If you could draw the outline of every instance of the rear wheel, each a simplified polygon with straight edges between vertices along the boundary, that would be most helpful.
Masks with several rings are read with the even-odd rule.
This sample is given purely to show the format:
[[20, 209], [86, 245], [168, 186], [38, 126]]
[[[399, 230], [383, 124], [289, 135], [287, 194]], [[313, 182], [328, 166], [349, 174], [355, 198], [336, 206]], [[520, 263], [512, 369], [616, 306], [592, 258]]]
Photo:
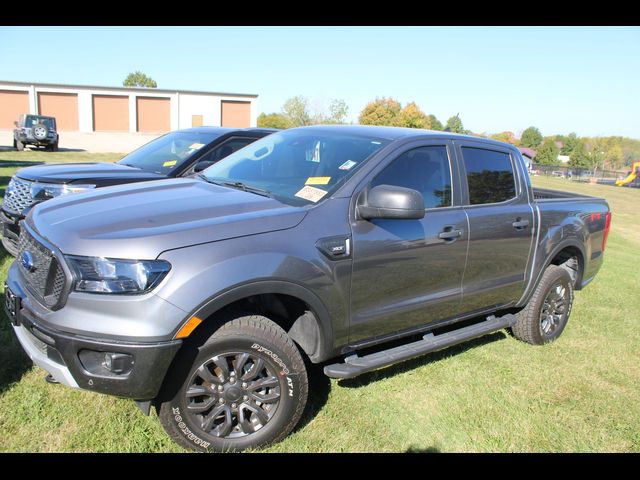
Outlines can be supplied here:
[[279, 441], [289, 434], [299, 420], [307, 400], [308, 380], [303, 360], [297, 348], [285, 331], [266, 317], [255, 315], [241, 315], [231, 319], [219, 329], [201, 346], [183, 382], [173, 397], [160, 405], [159, 418], [166, 431], [175, 442], [188, 449], [211, 451], [233, 451], [259, 447]]
[[533, 295], [525, 308], [516, 315], [518, 319], [512, 328], [512, 332], [515, 337], [530, 344], [539, 345], [551, 342], [560, 336], [568, 321], [572, 306], [573, 298], [573, 285], [571, 276], [567, 270], [555, 265], [549, 265], [545, 271]]

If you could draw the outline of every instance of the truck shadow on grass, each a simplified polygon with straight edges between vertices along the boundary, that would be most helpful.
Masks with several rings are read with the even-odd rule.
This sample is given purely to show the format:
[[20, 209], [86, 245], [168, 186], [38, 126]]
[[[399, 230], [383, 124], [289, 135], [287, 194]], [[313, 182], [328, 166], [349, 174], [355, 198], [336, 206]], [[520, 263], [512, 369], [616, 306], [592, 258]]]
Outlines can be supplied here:
[[23, 167], [41, 165], [47, 163], [42, 161], [21, 161], [2, 159], [0, 157], [0, 168], [10, 168]]
[[[506, 334], [502, 332], [496, 332], [464, 343], [452, 346], [446, 349], [428, 354], [394, 365], [347, 380], [338, 380], [338, 386], [348, 388], [358, 388], [399, 374], [448, 357], [462, 353], [470, 349], [488, 344], [506, 338]], [[334, 362], [330, 361], [319, 365], [306, 362], [309, 381], [309, 394], [308, 401], [301, 419], [293, 432], [302, 429], [314, 418], [327, 402], [331, 388], [331, 380], [323, 372], [324, 366]], [[422, 448], [416, 447], [411, 447], [405, 452], [410, 453], [437, 453], [441, 451], [435, 447]]]
[[488, 344], [506, 338], [507, 334], [501, 330], [445, 349], [427, 354], [378, 370], [364, 374], [352, 379], [338, 380], [338, 386], [348, 388], [358, 388], [414, 369], [425, 365], [429, 363], [441, 360], [448, 357], [460, 354], [470, 349]]

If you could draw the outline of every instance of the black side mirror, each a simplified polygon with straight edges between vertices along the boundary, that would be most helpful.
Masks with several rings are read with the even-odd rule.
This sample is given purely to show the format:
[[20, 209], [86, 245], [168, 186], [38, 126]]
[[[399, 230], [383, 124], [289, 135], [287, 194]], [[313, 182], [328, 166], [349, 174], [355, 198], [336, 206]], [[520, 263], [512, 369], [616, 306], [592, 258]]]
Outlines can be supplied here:
[[371, 189], [367, 194], [365, 204], [358, 206], [358, 212], [362, 218], [367, 220], [376, 219], [419, 219], [423, 218], [425, 214], [424, 199], [421, 193], [416, 190], [397, 186], [384, 185], [380, 185]]
[[196, 164], [194, 168], [194, 172], [201, 172], [215, 163], [214, 161], [210, 161], [204, 160], [197, 163]]

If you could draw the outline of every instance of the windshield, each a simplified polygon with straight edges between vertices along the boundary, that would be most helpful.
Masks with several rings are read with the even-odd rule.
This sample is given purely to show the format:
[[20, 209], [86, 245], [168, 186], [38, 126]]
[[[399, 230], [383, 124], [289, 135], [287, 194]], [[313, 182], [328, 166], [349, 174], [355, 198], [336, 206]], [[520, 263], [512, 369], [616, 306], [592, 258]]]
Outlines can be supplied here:
[[121, 159], [118, 163], [138, 168], [150, 172], [166, 175], [170, 172], [179, 168], [188, 161], [204, 147], [221, 135], [216, 132], [171, 132], [156, 139], [144, 145]]
[[305, 128], [282, 131], [268, 136], [232, 154], [204, 171], [202, 176], [211, 182], [228, 183], [264, 190], [276, 199], [291, 205], [305, 205], [314, 204], [331, 195], [371, 155], [388, 143], [388, 140], [372, 137], [361, 136]]
[[55, 126], [54, 119], [49, 117], [43, 117], [28, 115], [25, 120], [25, 128], [31, 128], [38, 124], [42, 124], [46, 126], [50, 130], [55, 130]]

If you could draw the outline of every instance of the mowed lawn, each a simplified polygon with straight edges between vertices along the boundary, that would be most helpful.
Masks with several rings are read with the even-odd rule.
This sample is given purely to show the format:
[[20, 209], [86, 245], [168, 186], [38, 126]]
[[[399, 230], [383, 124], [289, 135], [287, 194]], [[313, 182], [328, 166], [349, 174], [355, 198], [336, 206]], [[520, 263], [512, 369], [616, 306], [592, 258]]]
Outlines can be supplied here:
[[[534, 177], [535, 185], [606, 197], [613, 211], [613, 224], [602, 270], [591, 285], [576, 294], [574, 308], [567, 329], [556, 343], [542, 347], [529, 346], [502, 332], [348, 381], [328, 380], [317, 367], [311, 374], [310, 406], [300, 427], [286, 440], [265, 450], [273, 452], [402, 452], [406, 451], [451, 452], [640, 452], [640, 261], [640, 190], [581, 184], [561, 179]], [[71, 389], [44, 382], [45, 371], [31, 365], [15, 339], [3, 314], [0, 330], [0, 451], [111, 452], [172, 452], [183, 451], [169, 441], [154, 415], [145, 418], [130, 401]], [[0, 152], [0, 190], [4, 187], [16, 169], [31, 159], [41, 161], [114, 161], [122, 155], [74, 153]], [[12, 260], [4, 251], [0, 263], [2, 281]]]

